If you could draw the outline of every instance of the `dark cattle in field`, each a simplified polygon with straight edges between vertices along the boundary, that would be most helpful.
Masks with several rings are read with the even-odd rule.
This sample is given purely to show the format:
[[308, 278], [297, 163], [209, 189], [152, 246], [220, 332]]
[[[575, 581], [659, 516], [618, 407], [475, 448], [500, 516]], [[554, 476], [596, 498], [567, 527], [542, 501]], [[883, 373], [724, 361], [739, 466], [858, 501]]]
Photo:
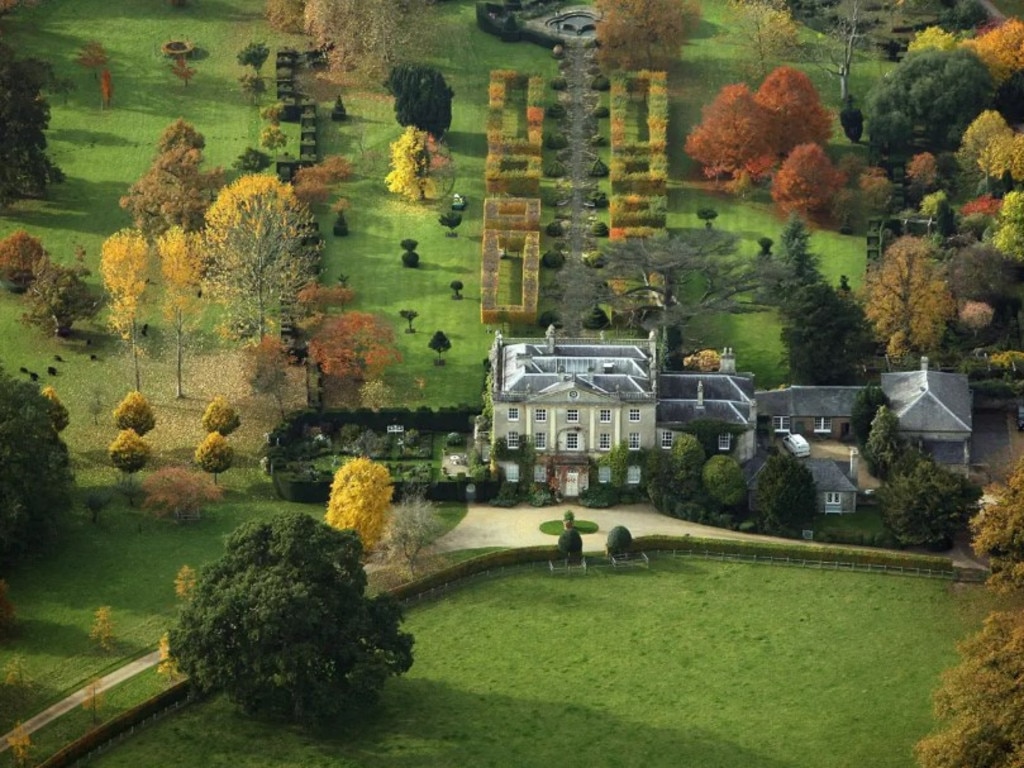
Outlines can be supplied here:
[[49, 376], [57, 376], [58, 372], [56, 368], [52, 366], [51, 366], [46, 369]]

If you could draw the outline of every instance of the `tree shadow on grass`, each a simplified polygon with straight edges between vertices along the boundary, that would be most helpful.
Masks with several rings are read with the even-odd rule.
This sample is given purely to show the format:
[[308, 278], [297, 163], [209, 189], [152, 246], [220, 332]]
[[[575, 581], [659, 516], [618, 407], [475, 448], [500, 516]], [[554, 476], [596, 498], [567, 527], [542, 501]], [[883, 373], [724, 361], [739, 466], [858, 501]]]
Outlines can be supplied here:
[[459, 131], [449, 131], [445, 136], [445, 140], [453, 152], [457, 152], [466, 156], [481, 157], [487, 156], [487, 146], [486, 137], [483, 133]]

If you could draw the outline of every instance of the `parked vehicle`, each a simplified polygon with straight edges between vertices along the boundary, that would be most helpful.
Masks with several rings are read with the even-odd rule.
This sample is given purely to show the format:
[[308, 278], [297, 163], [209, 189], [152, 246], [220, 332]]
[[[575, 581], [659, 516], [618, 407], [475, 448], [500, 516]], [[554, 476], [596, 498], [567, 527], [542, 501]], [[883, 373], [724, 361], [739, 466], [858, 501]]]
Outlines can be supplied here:
[[796, 434], [788, 434], [783, 437], [782, 442], [785, 448], [795, 457], [806, 457], [810, 455], [810, 446], [807, 440], [803, 436]]

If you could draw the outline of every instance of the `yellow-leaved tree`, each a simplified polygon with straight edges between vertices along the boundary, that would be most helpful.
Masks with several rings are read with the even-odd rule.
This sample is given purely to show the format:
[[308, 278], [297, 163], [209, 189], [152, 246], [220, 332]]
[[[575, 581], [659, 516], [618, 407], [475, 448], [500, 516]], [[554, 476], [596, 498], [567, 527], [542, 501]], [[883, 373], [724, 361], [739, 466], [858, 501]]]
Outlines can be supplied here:
[[754, 78], [763, 79], [777, 62], [788, 59], [799, 45], [798, 27], [792, 16], [788, 6], [784, 0], [730, 0], [728, 6], [732, 17], [731, 24], [745, 42], [743, 48], [746, 53], [748, 73]]
[[149, 266], [149, 247], [143, 235], [136, 230], [124, 229], [109, 237], [102, 245], [100, 270], [104, 285], [111, 297], [109, 317], [110, 326], [129, 344], [134, 368], [136, 390], [141, 390], [137, 337], [141, 301], [146, 289]]
[[203, 264], [199, 235], [184, 231], [180, 226], [174, 226], [158, 237], [155, 245], [160, 261], [161, 274], [163, 279], [163, 313], [165, 318], [171, 322], [175, 331], [176, 349], [176, 397], [183, 398], [183, 353], [185, 336], [197, 325], [199, 313], [199, 288], [202, 275]]
[[400, 194], [413, 201], [421, 201], [436, 195], [436, 185], [430, 174], [431, 161], [428, 146], [428, 134], [409, 125], [397, 140], [390, 145], [392, 169], [385, 178], [386, 187], [391, 192]]
[[898, 239], [887, 248], [881, 260], [869, 269], [864, 284], [865, 315], [873, 325], [879, 339], [886, 341], [888, 354], [899, 357], [912, 352], [927, 351], [937, 346], [949, 321], [955, 316], [956, 306], [945, 280], [941, 265], [936, 262], [933, 245], [923, 238], [905, 236]]
[[993, 245], [1007, 256], [1020, 261], [1024, 259], [1024, 192], [1013, 191], [1006, 194], [996, 222], [996, 230], [992, 240]]
[[357, 457], [339, 468], [335, 474], [327, 507], [326, 522], [337, 529], [353, 529], [358, 533], [366, 551], [372, 550], [381, 539], [384, 533], [393, 492], [390, 474], [387, 468], [364, 457]]
[[224, 304], [230, 317], [229, 331], [234, 335], [262, 338], [268, 333], [270, 321], [280, 315], [282, 300], [287, 304], [294, 301], [301, 288], [316, 277], [319, 245], [308, 240], [314, 221], [307, 207], [296, 198], [291, 185], [267, 175], [245, 175], [221, 190], [216, 200], [207, 212], [203, 245], [207, 262], [205, 281], [214, 297]]
[[69, 414], [68, 410], [61, 401], [55, 389], [51, 386], [47, 386], [42, 389], [41, 394], [47, 399], [50, 419], [52, 426], [57, 433], [62, 432], [69, 424]]
[[964, 134], [957, 155], [957, 160], [966, 172], [972, 173], [978, 168], [986, 178], [1000, 178], [1010, 167], [1013, 154], [1014, 132], [1000, 113], [993, 110], [985, 110], [969, 125]]
[[908, 51], [912, 53], [927, 50], [938, 50], [949, 51], [957, 47], [959, 40], [957, 35], [947, 31], [938, 26], [930, 26], [916, 33], [908, 46]]

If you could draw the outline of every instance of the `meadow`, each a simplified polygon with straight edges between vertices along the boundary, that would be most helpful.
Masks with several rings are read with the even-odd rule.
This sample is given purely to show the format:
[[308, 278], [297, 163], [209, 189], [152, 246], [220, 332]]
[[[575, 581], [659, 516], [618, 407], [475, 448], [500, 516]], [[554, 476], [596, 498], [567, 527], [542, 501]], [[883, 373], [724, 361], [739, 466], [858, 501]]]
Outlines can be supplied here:
[[536, 570], [473, 584], [408, 612], [405, 628], [416, 636], [414, 666], [406, 676], [387, 682], [380, 708], [369, 716], [338, 724], [320, 738], [290, 727], [247, 719], [222, 698], [200, 703], [146, 730], [93, 763], [104, 768], [135, 765], [336, 766], [383, 768], [397, 766], [698, 765], [710, 768], [834, 768], [870, 765], [879, 768], [911, 768], [913, 743], [931, 729], [930, 696], [939, 672], [954, 661], [953, 642], [980, 619], [979, 589], [924, 580], [658, 558], [648, 571], [616, 572], [592, 569], [586, 577], [554, 577]]

